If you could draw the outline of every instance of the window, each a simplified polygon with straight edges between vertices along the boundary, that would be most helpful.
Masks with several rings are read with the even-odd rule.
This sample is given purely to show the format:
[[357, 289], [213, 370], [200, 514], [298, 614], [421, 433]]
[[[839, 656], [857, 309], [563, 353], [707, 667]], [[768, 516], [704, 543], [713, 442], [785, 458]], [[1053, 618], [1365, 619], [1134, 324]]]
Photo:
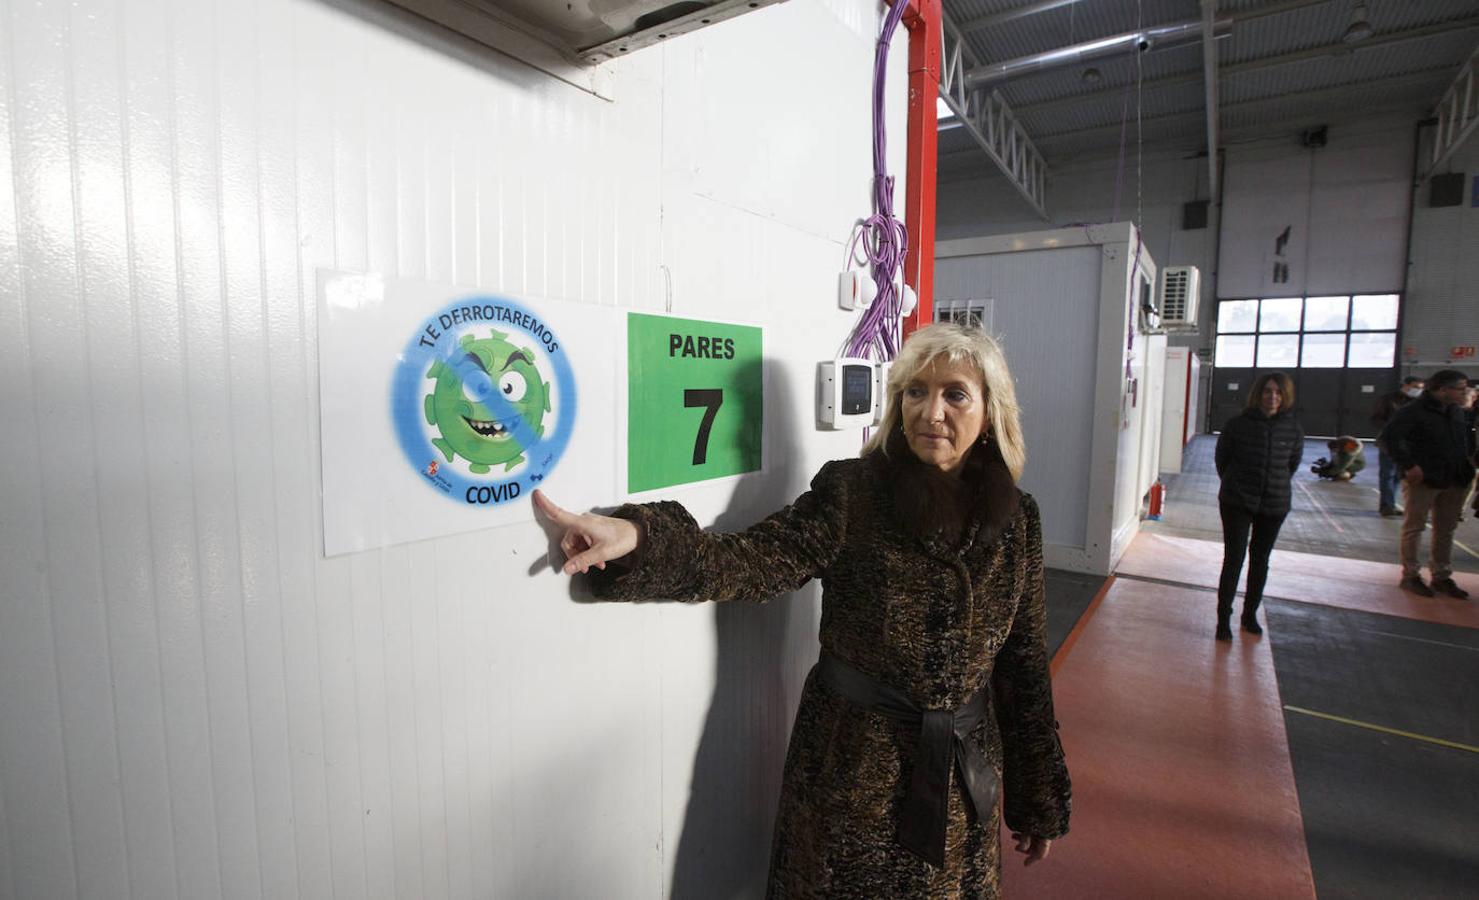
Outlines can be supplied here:
[[1295, 334], [1276, 334], [1272, 335], [1259, 335], [1256, 366], [1260, 368], [1270, 368], [1285, 369], [1297, 367], [1299, 357], [1299, 336]]
[[1259, 332], [1286, 332], [1299, 331], [1303, 301], [1298, 298], [1281, 298], [1279, 299], [1266, 299], [1261, 302], [1259, 325]]
[[1347, 335], [1343, 332], [1334, 334], [1307, 334], [1302, 337], [1301, 365], [1306, 368], [1342, 368], [1345, 364], [1345, 356]]
[[1219, 308], [1218, 333], [1253, 332], [1257, 330], [1259, 300], [1236, 300], [1222, 302]]
[[1393, 330], [1397, 327], [1398, 309], [1398, 295], [1367, 295], [1353, 297], [1351, 330]]
[[1369, 294], [1227, 300], [1219, 302], [1214, 365], [1224, 368], [1273, 368], [1289, 370], [1300, 368], [1386, 368], [1395, 364], [1396, 333], [1400, 299], [1397, 294]]
[[1358, 368], [1374, 368], [1389, 367], [1393, 365], [1395, 356], [1395, 332], [1370, 332], [1368, 333], [1352, 333], [1350, 343], [1350, 358], [1348, 366]]
[[1308, 331], [1344, 331], [1347, 326], [1350, 297], [1312, 297], [1306, 299], [1303, 330]]
[[1216, 342], [1215, 360], [1217, 365], [1235, 368], [1252, 367], [1254, 363], [1255, 342], [1256, 338], [1252, 335], [1218, 335]]

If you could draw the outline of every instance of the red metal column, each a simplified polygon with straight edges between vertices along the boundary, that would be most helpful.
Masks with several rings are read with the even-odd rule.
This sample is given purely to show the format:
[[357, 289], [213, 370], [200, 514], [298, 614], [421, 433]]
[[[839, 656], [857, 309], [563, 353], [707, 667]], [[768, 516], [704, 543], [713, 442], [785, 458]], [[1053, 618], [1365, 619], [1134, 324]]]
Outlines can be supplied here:
[[909, 32], [907, 149], [905, 222], [909, 240], [905, 263], [905, 281], [916, 291], [918, 303], [914, 312], [902, 322], [905, 336], [933, 320], [933, 281], [936, 213], [937, 134], [937, 103], [942, 61], [942, 33], [940, 0], [908, 0], [910, 5], [902, 20]]

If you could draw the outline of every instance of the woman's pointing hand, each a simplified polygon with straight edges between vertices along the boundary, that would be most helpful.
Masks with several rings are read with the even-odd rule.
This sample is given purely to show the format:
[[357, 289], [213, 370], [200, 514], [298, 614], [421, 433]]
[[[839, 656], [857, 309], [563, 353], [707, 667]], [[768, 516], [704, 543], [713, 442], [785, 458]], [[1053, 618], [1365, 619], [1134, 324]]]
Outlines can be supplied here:
[[564, 574], [585, 573], [592, 567], [604, 570], [606, 562], [624, 557], [637, 549], [641, 540], [641, 530], [632, 522], [622, 519], [592, 514], [574, 514], [552, 502], [541, 490], [535, 490], [532, 496], [538, 510], [562, 529], [560, 547], [566, 558]]

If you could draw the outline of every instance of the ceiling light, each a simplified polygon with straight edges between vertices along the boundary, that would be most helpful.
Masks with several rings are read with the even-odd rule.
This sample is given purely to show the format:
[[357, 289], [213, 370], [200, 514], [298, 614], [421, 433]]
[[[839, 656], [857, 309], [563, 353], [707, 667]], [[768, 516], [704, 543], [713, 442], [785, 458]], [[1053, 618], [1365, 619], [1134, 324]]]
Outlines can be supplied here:
[[1364, 41], [1373, 36], [1373, 30], [1367, 19], [1367, 4], [1362, 0], [1358, 0], [1353, 7], [1351, 21], [1341, 38], [1342, 42], [1346, 44], [1352, 44]]

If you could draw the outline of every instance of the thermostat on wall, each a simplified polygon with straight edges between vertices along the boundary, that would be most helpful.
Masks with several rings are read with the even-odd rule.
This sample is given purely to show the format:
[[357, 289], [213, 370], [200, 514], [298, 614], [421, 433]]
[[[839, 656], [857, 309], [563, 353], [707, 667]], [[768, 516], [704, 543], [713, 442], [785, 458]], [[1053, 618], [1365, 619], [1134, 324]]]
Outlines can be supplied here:
[[835, 430], [872, 425], [879, 394], [876, 389], [874, 364], [868, 359], [841, 357], [819, 363], [817, 370], [817, 391], [818, 421], [822, 427]]

